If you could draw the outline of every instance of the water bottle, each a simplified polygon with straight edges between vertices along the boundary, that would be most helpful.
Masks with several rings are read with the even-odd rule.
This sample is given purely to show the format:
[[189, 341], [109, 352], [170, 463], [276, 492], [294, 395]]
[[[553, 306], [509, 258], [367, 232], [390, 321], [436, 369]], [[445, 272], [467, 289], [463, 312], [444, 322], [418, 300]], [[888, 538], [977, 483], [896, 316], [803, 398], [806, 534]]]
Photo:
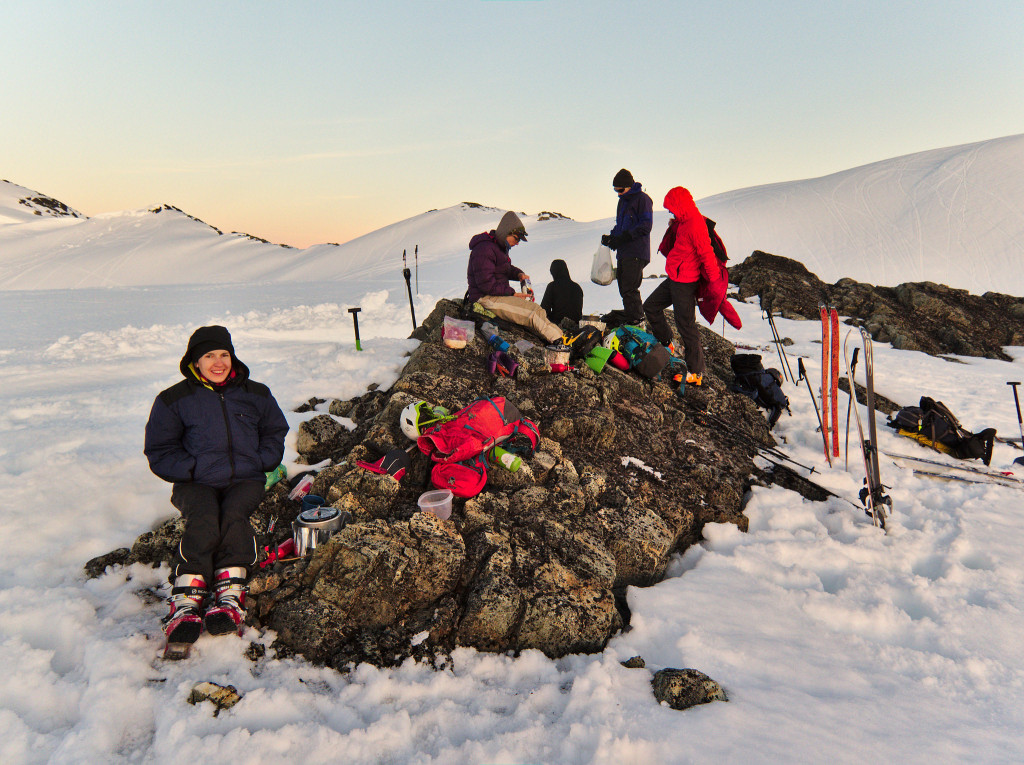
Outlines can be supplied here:
[[526, 279], [521, 280], [521, 287], [522, 291], [529, 295], [530, 300], [535, 302], [535, 298], [531, 280], [528, 278], [524, 278]]
[[489, 459], [492, 463], [501, 465], [511, 472], [515, 472], [520, 469], [522, 462], [520, 457], [498, 446], [494, 446], [488, 454]]
[[498, 328], [489, 322], [484, 322], [481, 326], [480, 331], [489, 344], [496, 349], [501, 351], [508, 352], [510, 348], [509, 343], [501, 338], [498, 334]]

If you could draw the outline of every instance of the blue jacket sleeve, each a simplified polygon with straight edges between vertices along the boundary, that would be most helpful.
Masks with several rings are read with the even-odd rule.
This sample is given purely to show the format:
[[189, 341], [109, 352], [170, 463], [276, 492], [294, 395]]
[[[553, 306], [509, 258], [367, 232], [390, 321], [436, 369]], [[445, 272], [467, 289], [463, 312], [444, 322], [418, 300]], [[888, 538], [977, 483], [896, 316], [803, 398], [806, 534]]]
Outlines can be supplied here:
[[185, 428], [181, 418], [158, 396], [153, 405], [145, 430], [145, 440], [144, 451], [153, 473], [167, 482], [189, 482], [193, 480], [193, 474], [196, 462], [194, 457], [185, 450], [183, 443]]

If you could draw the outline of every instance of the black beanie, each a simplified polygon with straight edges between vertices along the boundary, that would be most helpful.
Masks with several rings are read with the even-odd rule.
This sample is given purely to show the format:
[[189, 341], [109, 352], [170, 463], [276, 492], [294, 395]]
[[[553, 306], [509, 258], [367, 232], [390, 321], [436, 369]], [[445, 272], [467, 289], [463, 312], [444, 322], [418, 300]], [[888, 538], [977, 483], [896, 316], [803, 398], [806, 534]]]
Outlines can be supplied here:
[[613, 188], [630, 188], [634, 183], [633, 177], [627, 169], [623, 168], [613, 177]]
[[235, 354], [229, 331], [225, 327], [218, 325], [199, 327], [191, 336], [189, 340], [186, 355], [189, 361], [193, 364], [205, 354], [215, 350], [228, 350], [234, 360]]

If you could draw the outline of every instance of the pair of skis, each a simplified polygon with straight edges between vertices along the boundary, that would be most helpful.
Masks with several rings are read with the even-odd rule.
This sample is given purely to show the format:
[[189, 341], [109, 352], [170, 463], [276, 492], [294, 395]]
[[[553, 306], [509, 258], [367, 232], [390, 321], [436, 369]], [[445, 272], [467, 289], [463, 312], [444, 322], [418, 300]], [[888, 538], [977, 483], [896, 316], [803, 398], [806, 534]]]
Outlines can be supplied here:
[[1018, 478], [1011, 473], [969, 465], [956, 464], [915, 456], [885, 452], [886, 456], [890, 457], [897, 466], [909, 469], [916, 474], [951, 480], [957, 480], [972, 483], [985, 483], [1006, 486], [1024, 491], [1024, 479]]
[[[885, 493], [880, 477], [873, 383], [873, 358], [871, 335], [861, 327], [860, 332], [863, 347], [868, 434], [866, 438], [858, 406], [853, 404], [865, 473], [864, 487], [860, 493], [860, 498], [872, 519], [874, 524], [885, 530], [887, 510], [892, 504], [891, 500]], [[853, 330], [849, 330], [844, 341], [843, 351], [851, 398], [855, 398], [856, 390], [848, 347]]]

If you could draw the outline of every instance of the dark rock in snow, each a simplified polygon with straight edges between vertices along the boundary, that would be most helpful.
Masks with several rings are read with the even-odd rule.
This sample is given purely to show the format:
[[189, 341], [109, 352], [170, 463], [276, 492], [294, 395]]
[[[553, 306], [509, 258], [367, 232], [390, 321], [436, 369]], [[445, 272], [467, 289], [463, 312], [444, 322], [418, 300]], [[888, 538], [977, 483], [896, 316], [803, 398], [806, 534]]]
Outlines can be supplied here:
[[835, 306], [848, 323], [866, 328], [874, 340], [891, 344], [898, 349], [919, 351], [938, 356], [949, 354], [1011, 360], [1002, 347], [1010, 345], [1024, 345], [1024, 299], [992, 292], [979, 296], [931, 282], [906, 283], [891, 287], [872, 286], [846, 278], [828, 286], [798, 262], [756, 250], [745, 261], [729, 268], [730, 282], [738, 286], [738, 296], [745, 300], [758, 296], [764, 309], [769, 307], [784, 318], [819, 320], [818, 305], [824, 300]]
[[719, 701], [728, 701], [726, 694], [718, 683], [703, 673], [695, 669], [664, 669], [657, 672], [652, 680], [652, 687], [656, 699], [677, 710], [684, 710], [696, 705]]

